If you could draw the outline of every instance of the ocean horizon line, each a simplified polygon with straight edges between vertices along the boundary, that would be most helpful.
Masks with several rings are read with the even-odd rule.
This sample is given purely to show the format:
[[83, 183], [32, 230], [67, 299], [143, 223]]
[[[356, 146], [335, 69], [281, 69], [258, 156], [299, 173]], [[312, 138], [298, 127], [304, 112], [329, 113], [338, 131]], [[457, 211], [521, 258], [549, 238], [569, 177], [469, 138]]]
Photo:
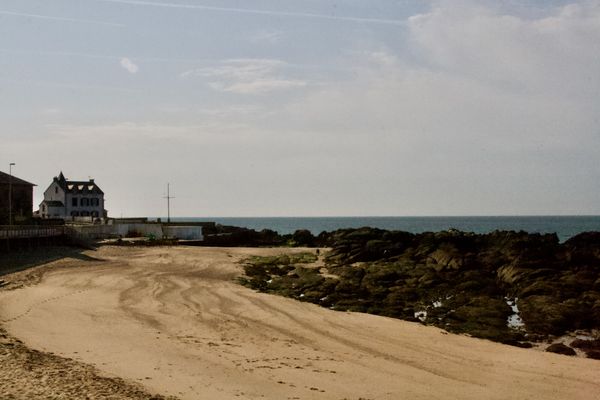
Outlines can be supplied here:
[[[582, 217], [600, 217], [600, 214], [492, 214], [486, 215], [482, 214], [480, 215], [330, 215], [308, 216], [228, 216], [171, 216], [170, 219], [175, 219], [192, 218], [196, 219], [201, 218], [212, 219], [210, 218], [218, 219], [233, 218], [238, 219], [245, 218], [278, 219], [291, 218], [295, 219], [300, 218], [513, 218], [529, 218], [550, 217], [554, 218], [559, 217], [575, 218]], [[146, 217], [152, 219], [159, 218], [164, 219], [169, 218], [166, 216], [150, 216]], [[122, 217], [125, 218], [136, 218], [134, 217]]]
[[[600, 231], [600, 215], [518, 215], [462, 216], [454, 215], [452, 216], [348, 216], [324, 217], [171, 217], [171, 222], [213, 222], [217, 224], [242, 227], [257, 230], [269, 229], [282, 234], [289, 234], [299, 230], [307, 230], [314, 234], [342, 229], [354, 229], [366, 227], [416, 233], [445, 231], [451, 229], [455, 229], [466, 232], [487, 233], [494, 231], [523, 231], [531, 233], [556, 233], [562, 242], [582, 232], [595, 231]], [[156, 217], [164, 221], [168, 219], [164, 217]]]

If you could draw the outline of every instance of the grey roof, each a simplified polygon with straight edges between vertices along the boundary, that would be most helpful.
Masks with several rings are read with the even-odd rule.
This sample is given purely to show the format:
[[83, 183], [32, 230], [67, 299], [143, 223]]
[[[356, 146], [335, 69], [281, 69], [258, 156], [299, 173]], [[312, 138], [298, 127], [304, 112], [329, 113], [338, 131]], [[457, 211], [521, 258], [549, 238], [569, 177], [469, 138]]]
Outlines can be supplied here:
[[46, 205], [49, 207], [64, 207], [64, 204], [60, 201], [49, 201], [45, 200], [41, 203]]
[[71, 181], [66, 179], [61, 171], [58, 177], [55, 177], [54, 180], [57, 181], [63, 190], [68, 193], [79, 194], [105, 194], [98, 186], [93, 179], [86, 181]]
[[0, 184], [9, 184], [10, 181], [13, 185], [21, 185], [36, 186], [36, 185], [16, 177], [13, 174], [12, 178], [11, 175], [5, 173], [0, 171]]

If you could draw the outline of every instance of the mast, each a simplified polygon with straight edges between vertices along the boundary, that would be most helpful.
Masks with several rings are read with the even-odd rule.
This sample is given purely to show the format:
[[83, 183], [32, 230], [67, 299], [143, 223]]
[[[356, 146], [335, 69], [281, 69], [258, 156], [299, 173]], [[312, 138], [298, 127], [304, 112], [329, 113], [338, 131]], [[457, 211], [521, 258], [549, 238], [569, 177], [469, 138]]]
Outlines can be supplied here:
[[12, 176], [12, 167], [15, 166], [15, 163], [10, 163], [9, 166], [9, 226], [12, 225]]
[[167, 211], [168, 215], [167, 219], [167, 223], [170, 223], [170, 200], [174, 198], [170, 196], [170, 183], [167, 183], [167, 196], [165, 197], [167, 200]]

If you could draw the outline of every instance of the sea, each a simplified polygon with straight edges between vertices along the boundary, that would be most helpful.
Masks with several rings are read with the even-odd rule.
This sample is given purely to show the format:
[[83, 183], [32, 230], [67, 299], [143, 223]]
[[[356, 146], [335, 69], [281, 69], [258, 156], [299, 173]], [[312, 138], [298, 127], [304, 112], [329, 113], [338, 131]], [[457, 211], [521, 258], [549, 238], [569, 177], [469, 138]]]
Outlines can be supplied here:
[[591, 231], [600, 231], [600, 216], [419, 216], [412, 217], [400, 216], [382, 217], [376, 217], [190, 217], [170, 218], [174, 221], [212, 221], [222, 225], [244, 227], [256, 230], [270, 229], [282, 234], [288, 234], [301, 229], [305, 229], [316, 235], [323, 231], [331, 231], [344, 228], [372, 227], [389, 230], [398, 230], [416, 233], [441, 231], [451, 229], [456, 229], [467, 232], [484, 233], [500, 230], [525, 231], [531, 233], [556, 233], [561, 242], [582, 232]]

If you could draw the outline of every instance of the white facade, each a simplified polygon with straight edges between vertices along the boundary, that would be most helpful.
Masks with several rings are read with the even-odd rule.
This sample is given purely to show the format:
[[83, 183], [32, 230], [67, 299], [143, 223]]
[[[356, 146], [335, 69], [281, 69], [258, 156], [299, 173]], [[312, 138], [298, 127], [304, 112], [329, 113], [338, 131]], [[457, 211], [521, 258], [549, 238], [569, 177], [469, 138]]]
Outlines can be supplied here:
[[104, 208], [104, 194], [100, 188], [96, 185], [93, 179], [86, 181], [72, 181], [66, 180], [61, 172], [59, 176], [55, 177], [53, 181], [44, 193], [44, 200], [40, 205], [39, 213], [42, 218], [66, 218], [84, 217], [101, 218], [106, 217], [106, 211]]

